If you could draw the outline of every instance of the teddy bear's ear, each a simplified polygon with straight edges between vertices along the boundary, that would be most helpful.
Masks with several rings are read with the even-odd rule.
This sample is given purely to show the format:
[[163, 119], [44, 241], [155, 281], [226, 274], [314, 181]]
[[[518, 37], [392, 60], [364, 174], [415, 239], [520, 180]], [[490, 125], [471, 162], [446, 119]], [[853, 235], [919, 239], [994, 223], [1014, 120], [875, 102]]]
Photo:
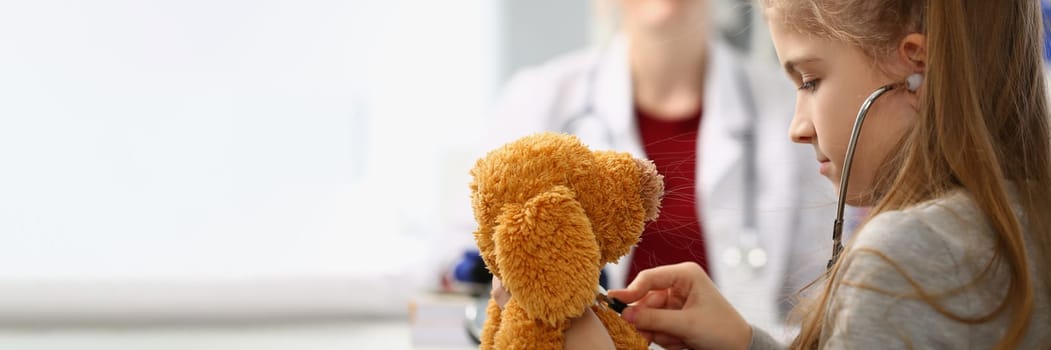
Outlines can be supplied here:
[[600, 251], [587, 216], [581, 205], [576, 200], [573, 191], [563, 186], [555, 186], [550, 190], [533, 197], [523, 205], [505, 205], [494, 234], [495, 254], [502, 273], [501, 280], [516, 302], [524, 308], [531, 318], [541, 320], [550, 325], [563, 320], [581, 315], [587, 306], [594, 302], [600, 270]]

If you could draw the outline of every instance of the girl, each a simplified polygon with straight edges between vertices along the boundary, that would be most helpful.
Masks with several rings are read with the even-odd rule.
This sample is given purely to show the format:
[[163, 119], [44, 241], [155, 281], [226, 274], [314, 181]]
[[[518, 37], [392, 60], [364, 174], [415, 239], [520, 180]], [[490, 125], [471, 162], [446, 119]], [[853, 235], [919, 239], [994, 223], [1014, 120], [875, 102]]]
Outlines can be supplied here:
[[[861, 133], [847, 189], [848, 205], [874, 205], [870, 217], [806, 303], [796, 308], [802, 328], [791, 348], [1029, 348], [1051, 344], [1051, 307], [1049, 303], [1051, 234], [1051, 181], [1048, 113], [1041, 64], [1041, 20], [1038, 0], [763, 0], [763, 5], [778, 56], [790, 78], [798, 85], [796, 113], [789, 133], [794, 141], [813, 145], [821, 173], [837, 184], [857, 108], [874, 89], [916, 76], [916, 89], [897, 88], [884, 95], [872, 107]], [[695, 265], [686, 263], [643, 271], [627, 289], [610, 292], [611, 296], [633, 303], [622, 315], [651, 339], [668, 348], [780, 348], [764, 331], [749, 326], [716, 290], [707, 275]]]

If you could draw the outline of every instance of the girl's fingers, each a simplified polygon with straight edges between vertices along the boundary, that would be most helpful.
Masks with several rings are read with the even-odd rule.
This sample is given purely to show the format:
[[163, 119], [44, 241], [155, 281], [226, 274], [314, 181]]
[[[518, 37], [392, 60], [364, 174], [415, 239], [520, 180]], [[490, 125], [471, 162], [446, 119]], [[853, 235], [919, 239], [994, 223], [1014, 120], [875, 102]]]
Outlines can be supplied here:
[[638, 330], [638, 333], [645, 339], [649, 342], [653, 342], [654, 334], [651, 332], [646, 331]]
[[651, 291], [642, 298], [636, 302], [633, 306], [642, 306], [650, 308], [666, 308], [668, 303], [668, 299], [669, 293], [663, 289], [658, 291]]
[[627, 303], [632, 303], [642, 298], [651, 290], [675, 288], [675, 287], [687, 289], [691, 286], [695, 275], [694, 269], [700, 269], [700, 267], [694, 263], [681, 263], [674, 265], [660, 266], [640, 272], [637, 276], [627, 288], [619, 290], [613, 290], [609, 292], [609, 296], [620, 300]]
[[625, 320], [634, 325], [637, 330], [658, 333], [664, 333], [673, 336], [680, 337], [687, 333], [693, 325], [686, 319], [687, 315], [681, 310], [672, 310], [648, 308], [643, 306], [635, 306], [626, 308], [622, 316]]
[[687, 349], [686, 345], [681, 339], [662, 333], [654, 333], [652, 342], [659, 345], [667, 350], [680, 349]]

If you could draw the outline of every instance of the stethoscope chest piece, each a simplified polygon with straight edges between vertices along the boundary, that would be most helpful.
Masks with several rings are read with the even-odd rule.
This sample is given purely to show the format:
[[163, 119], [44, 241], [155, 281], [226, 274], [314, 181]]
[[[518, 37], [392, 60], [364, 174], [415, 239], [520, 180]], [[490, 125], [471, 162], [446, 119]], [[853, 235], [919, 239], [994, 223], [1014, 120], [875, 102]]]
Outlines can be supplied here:
[[728, 267], [732, 269], [745, 269], [750, 272], [759, 272], [768, 264], [768, 256], [766, 250], [759, 245], [757, 234], [754, 229], [745, 227], [739, 235], [737, 244], [729, 247], [723, 250], [721, 258], [723, 263]]

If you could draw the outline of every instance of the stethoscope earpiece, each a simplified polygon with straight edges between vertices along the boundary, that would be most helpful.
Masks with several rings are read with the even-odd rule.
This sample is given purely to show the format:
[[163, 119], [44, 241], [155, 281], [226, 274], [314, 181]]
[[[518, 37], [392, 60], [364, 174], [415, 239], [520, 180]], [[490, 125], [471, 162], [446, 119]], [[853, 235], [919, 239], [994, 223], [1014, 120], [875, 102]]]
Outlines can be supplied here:
[[906, 85], [907, 89], [911, 92], [917, 92], [923, 80], [923, 75], [919, 73], [915, 73], [907, 77], [906, 81]]

